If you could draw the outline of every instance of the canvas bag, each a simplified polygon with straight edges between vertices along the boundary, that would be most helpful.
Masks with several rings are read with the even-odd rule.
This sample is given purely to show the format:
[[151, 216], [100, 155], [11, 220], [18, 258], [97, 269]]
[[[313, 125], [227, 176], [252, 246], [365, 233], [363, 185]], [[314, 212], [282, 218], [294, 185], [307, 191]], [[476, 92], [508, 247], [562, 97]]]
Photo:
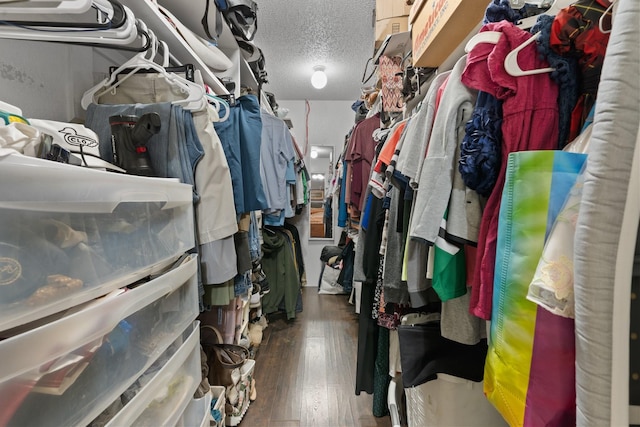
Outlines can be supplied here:
[[527, 293], [546, 240], [554, 221], [586, 160], [585, 154], [548, 150], [516, 152], [509, 155], [499, 217], [491, 329], [484, 378], [484, 393], [510, 425], [533, 426], [557, 426], [576, 425], [575, 360], [575, 332], [573, 320], [556, 316], [527, 299]]

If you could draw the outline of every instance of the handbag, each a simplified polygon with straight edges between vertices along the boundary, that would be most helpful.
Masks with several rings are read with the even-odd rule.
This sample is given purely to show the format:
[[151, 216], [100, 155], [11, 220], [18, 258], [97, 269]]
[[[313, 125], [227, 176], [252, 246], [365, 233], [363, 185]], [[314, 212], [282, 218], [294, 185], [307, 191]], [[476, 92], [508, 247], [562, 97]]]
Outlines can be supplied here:
[[252, 41], [257, 30], [257, 12], [258, 8], [256, 3], [252, 0], [215, 0], [217, 8], [225, 18], [233, 34], [247, 41]]
[[492, 315], [489, 345], [485, 367], [484, 386], [485, 395], [510, 425], [531, 426], [576, 425], [575, 357], [575, 331], [573, 319], [556, 316], [527, 299], [528, 289], [542, 253], [546, 237], [567, 195], [576, 181], [586, 159], [584, 154], [548, 150], [516, 152], [509, 155], [505, 182], [499, 215]]
[[208, 380], [211, 385], [219, 385], [227, 387], [236, 384], [240, 378], [240, 368], [249, 357], [249, 350], [242, 346], [233, 344], [223, 344], [220, 332], [214, 327], [210, 325], [203, 325], [200, 330], [201, 334], [201, 345], [207, 357], [207, 362], [209, 367]]

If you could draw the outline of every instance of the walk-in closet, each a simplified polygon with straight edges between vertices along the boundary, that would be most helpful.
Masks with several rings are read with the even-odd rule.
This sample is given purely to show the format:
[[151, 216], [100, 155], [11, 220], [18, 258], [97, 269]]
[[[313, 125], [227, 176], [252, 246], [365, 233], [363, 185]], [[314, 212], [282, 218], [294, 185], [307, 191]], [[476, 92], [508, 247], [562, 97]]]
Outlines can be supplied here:
[[633, 0], [302, 0], [0, 0], [0, 427], [499, 427], [640, 426], [640, 104], [640, 3]]

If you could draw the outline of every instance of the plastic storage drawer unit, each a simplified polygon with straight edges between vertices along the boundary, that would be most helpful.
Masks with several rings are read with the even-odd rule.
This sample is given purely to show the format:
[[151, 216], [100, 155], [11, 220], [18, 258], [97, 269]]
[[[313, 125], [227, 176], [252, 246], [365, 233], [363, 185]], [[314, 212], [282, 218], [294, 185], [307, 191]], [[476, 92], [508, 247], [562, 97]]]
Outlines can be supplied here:
[[176, 425], [176, 427], [210, 427], [212, 418], [211, 413], [212, 394], [211, 391], [201, 398], [191, 400]]
[[119, 290], [87, 305], [81, 310], [37, 328], [6, 339], [0, 343], [0, 426], [85, 426], [127, 390], [192, 323], [198, 313], [197, 278], [197, 256], [188, 256], [181, 265], [151, 281], [126, 291]]
[[136, 395], [106, 426], [110, 427], [131, 426], [172, 426], [176, 424], [190, 402], [201, 380], [201, 372], [199, 338], [199, 326], [193, 329], [189, 337], [185, 342], [157, 373], [152, 377]]
[[0, 157], [0, 283], [0, 331], [27, 323], [85, 302], [140, 279], [171, 262], [194, 246], [193, 195], [191, 187], [171, 179], [149, 178], [106, 172], [16, 155]]

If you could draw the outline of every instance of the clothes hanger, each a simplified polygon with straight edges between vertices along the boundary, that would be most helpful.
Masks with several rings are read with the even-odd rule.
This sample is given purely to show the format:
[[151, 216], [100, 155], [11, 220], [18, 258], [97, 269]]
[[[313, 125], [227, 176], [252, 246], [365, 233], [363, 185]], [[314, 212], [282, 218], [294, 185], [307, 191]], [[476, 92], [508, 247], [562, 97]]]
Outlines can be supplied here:
[[[204, 97], [204, 90], [201, 86], [187, 80], [173, 73], [166, 72], [166, 69], [152, 60], [157, 54], [159, 43], [153, 31], [147, 30], [152, 39], [152, 46], [148, 59], [145, 53], [139, 53], [116, 69], [110, 76], [84, 93], [81, 100], [81, 106], [85, 109], [94, 101], [104, 94], [115, 89], [121, 84], [138, 71], [144, 68], [153, 70], [167, 79], [170, 83], [174, 85], [187, 95], [185, 99], [174, 101], [173, 104], [180, 105], [185, 109], [194, 111], [203, 109], [206, 105], [206, 101]], [[127, 72], [123, 77], [119, 74], [126, 70]]]
[[[559, 11], [568, 7], [572, 5], [577, 0], [555, 0], [548, 9], [541, 14], [542, 15], [546, 15], [553, 16], [557, 15]], [[535, 15], [527, 18], [522, 19], [517, 26], [520, 28], [527, 30], [533, 27], [537, 21], [537, 20], [540, 15]]]
[[[475, 35], [469, 40], [465, 46], [465, 52], [468, 53], [477, 45], [481, 43], [486, 43], [497, 44], [501, 36], [501, 32], [489, 31], [483, 31]], [[561, 10], [571, 5], [576, 0], [555, 0], [548, 9], [541, 14], [554, 16]], [[522, 19], [517, 26], [522, 29], [527, 30], [532, 27], [536, 23], [539, 15], [534, 16]]]
[[125, 12], [125, 24], [121, 28], [111, 29], [85, 29], [75, 28], [57, 29], [52, 27], [28, 28], [17, 26], [0, 26], [0, 38], [46, 41], [65, 43], [94, 43], [122, 45], [126, 46], [134, 43], [138, 36], [138, 32], [135, 17], [130, 9], [123, 5]]
[[[523, 70], [518, 63], [517, 56], [524, 48], [537, 40], [540, 36], [540, 32], [537, 33], [507, 54], [504, 64], [505, 69], [509, 75], [519, 77], [546, 73], [555, 71], [555, 68], [544, 68], [528, 70]], [[554, 16], [563, 9], [570, 6], [575, 0], [555, 0], [548, 10], [547, 10], [541, 14], [544, 15]], [[536, 23], [539, 15], [532, 17], [523, 19], [517, 26], [523, 29], [529, 29]]]
[[206, 97], [210, 104], [212, 104], [219, 116], [221, 106], [224, 106], [224, 116], [218, 118], [218, 122], [222, 122], [226, 121], [229, 117], [230, 113], [230, 108], [229, 103], [225, 100], [217, 96], [209, 94], [205, 94]]
[[[603, 34], [607, 34], [611, 33], [612, 28], [613, 24], [613, 14], [612, 10], [616, 1], [617, 0], [611, 0], [611, 3], [603, 13], [599, 20], [598, 25], [599, 29]], [[610, 23], [611, 21], [611, 27], [607, 30], [605, 30], [603, 25], [604, 19], [609, 13], [611, 16]]]
[[27, 0], [29, 1], [13, 2], [3, 4], [2, 8], [4, 13], [17, 13], [15, 14], [25, 13], [37, 15], [44, 14], [69, 14], [86, 12], [91, 6], [93, 0], [61, 0], [57, 1], [45, 0]]
[[465, 46], [465, 52], [468, 53], [477, 45], [483, 43], [497, 44], [502, 34], [501, 32], [493, 31], [482, 31], [475, 35], [469, 40]]
[[[93, 0], [90, 9], [86, 12], [76, 14], [62, 15], [58, 14], [42, 15], [36, 15], [38, 20], [34, 20], [34, 14], [18, 14], [6, 13], [3, 8], [0, 8], [0, 20], [3, 25], [13, 25], [19, 27], [29, 27], [76, 28], [102, 30], [121, 28], [126, 22], [126, 16], [124, 7], [115, 0]], [[73, 22], [69, 19], [73, 16]]]
[[544, 68], [528, 70], [523, 70], [518, 63], [517, 54], [540, 37], [540, 33], [538, 32], [527, 40], [515, 48], [510, 52], [507, 55], [504, 62], [504, 68], [509, 75], [517, 77], [547, 73], [555, 71], [555, 68]]

